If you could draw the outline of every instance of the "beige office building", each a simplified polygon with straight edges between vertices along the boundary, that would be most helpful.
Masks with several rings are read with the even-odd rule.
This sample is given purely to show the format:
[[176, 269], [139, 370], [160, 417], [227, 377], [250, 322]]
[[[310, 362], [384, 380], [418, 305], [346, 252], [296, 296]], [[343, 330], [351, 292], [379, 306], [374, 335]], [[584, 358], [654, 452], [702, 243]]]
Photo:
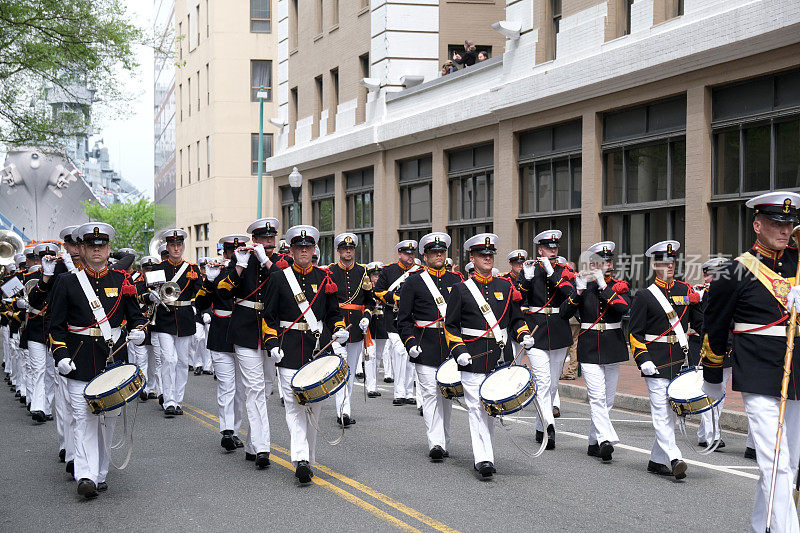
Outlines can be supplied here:
[[218, 239], [225, 234], [242, 233], [256, 217], [259, 108], [257, 94], [262, 85], [267, 95], [264, 105], [264, 157], [271, 156], [276, 129], [269, 121], [276, 113], [273, 82], [277, 53], [276, 24], [274, 20], [275, 0], [246, 0], [231, 2], [208, 0], [174, 0], [174, 20], [177, 45], [174, 89], [175, 93], [175, 193], [176, 226], [186, 230], [190, 236], [186, 244], [186, 256], [194, 260], [203, 256], [215, 256]]
[[[277, 135], [275, 155], [266, 163], [274, 185], [271, 209], [287, 222], [291, 197], [286, 178], [295, 165], [303, 175], [302, 220], [323, 230], [325, 259], [331, 258], [330, 236], [352, 230], [372, 246], [363, 248], [360, 260], [393, 260], [395, 242], [433, 230], [449, 232], [453, 238], [452, 255], [463, 265], [462, 242], [476, 232], [491, 231], [500, 235], [501, 257], [518, 246], [533, 251], [532, 237], [540, 231], [556, 227], [564, 232], [562, 254], [574, 260], [586, 246], [602, 239], [614, 240], [632, 279], [641, 280], [644, 268], [640, 255], [652, 243], [671, 237], [683, 241], [688, 260], [702, 262], [711, 254], [736, 254], [752, 245], [752, 232], [744, 201], [758, 193], [779, 188], [800, 190], [800, 4], [792, 0], [502, 0], [462, 4], [445, 0], [395, 3], [375, 0], [361, 12], [340, 11], [337, 30], [330, 31], [323, 5], [321, 31], [303, 31], [306, 17], [319, 22], [319, 12], [302, 13], [297, 28], [296, 0], [279, 0], [279, 54], [278, 90], [279, 116], [287, 123]], [[491, 59], [446, 76], [438, 74], [448, 46], [460, 43], [450, 25], [453, 15], [474, 9], [487, 9], [479, 28], [504, 19], [504, 35], [484, 33], [474, 39], [477, 45], [491, 44]], [[372, 77], [369, 90], [356, 84], [362, 77]], [[424, 76], [424, 82], [413, 86], [413, 76]], [[360, 21], [370, 11], [370, 28]], [[369, 61], [356, 61], [369, 51]]]

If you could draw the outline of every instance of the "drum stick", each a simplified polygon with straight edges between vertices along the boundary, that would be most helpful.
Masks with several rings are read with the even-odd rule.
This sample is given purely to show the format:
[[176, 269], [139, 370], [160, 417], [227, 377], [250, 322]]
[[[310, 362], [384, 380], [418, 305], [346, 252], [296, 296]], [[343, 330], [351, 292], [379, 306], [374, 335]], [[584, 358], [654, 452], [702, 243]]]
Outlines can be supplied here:
[[[517, 359], [527, 350], [523, 347], [522, 346], [512, 361], [512, 364], [516, 364]], [[539, 328], [539, 325], [537, 324], [534, 328], [529, 334], [532, 337]]]
[[84, 343], [84, 341], [80, 341], [79, 345], [78, 346], [73, 354], [70, 359], [70, 363], [73, 362], [74, 359], [77, 355], [81, 348]]
[[[334, 340], [332, 339], [331, 341], [321, 348], [320, 349], [317, 353], [322, 353], [333, 344]], [[349, 330], [352, 325], [352, 323], [344, 328], [345, 331]]]

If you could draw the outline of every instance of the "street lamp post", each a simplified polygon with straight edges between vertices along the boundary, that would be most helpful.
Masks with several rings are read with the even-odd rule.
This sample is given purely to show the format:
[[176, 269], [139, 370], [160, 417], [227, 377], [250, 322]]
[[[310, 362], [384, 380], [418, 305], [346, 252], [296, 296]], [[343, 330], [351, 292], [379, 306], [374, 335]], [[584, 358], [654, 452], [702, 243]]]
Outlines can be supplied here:
[[292, 214], [291, 221], [292, 225], [297, 225], [301, 223], [299, 219], [299, 196], [301, 191], [302, 181], [302, 174], [298, 171], [297, 167], [293, 167], [292, 171], [288, 177], [289, 185], [290, 185], [293, 197]]
[[268, 93], [262, 85], [256, 95], [259, 101], [259, 124], [258, 147], [258, 181], [257, 204], [257, 211], [256, 218], [258, 219], [262, 218], [263, 175], [263, 108], [264, 100], [268, 98]]

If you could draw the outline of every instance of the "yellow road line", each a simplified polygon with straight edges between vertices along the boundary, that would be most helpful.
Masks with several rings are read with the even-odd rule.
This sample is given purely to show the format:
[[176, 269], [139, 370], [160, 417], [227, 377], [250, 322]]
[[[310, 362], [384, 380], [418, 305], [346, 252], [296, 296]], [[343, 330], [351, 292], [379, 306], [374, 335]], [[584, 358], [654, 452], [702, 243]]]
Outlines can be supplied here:
[[[420, 530], [382, 510], [349, 492], [341, 488], [315, 476], [312, 480], [314, 483], [339, 496], [349, 502], [357, 506], [386, 521], [401, 530], [416, 533], [422, 533]], [[218, 428], [205, 420], [185, 410], [184, 413], [202, 425], [216, 432]], [[272, 456], [271, 461], [284, 467], [291, 471], [295, 471], [294, 466], [290, 462], [278, 457]], [[199, 413], [203, 411], [184, 404], [184, 407], [194, 410]]]

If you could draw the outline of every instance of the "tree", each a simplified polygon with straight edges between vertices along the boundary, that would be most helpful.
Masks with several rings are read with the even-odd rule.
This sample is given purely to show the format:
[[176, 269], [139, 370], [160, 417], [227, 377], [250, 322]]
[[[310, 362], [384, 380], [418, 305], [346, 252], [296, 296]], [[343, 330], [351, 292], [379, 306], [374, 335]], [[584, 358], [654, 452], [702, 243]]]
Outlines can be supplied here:
[[90, 133], [92, 129], [87, 104], [51, 113], [46, 100], [65, 101], [60, 98], [66, 93], [72, 101], [89, 104], [97, 97], [110, 104], [120, 100], [120, 72], [133, 71], [137, 66], [133, 50], [134, 45], [143, 42], [144, 33], [129, 22], [124, 6], [117, 0], [0, 0], [0, 129], [0, 142], [9, 145], [29, 144], [59, 146], [65, 137]]
[[141, 199], [136, 202], [129, 202], [107, 206], [84, 203], [84, 213], [93, 221], [104, 222], [113, 226], [116, 234], [114, 240], [111, 241], [112, 250], [128, 247], [134, 249], [142, 255], [147, 255], [149, 242], [153, 235], [154, 221], [154, 203], [146, 199]]

